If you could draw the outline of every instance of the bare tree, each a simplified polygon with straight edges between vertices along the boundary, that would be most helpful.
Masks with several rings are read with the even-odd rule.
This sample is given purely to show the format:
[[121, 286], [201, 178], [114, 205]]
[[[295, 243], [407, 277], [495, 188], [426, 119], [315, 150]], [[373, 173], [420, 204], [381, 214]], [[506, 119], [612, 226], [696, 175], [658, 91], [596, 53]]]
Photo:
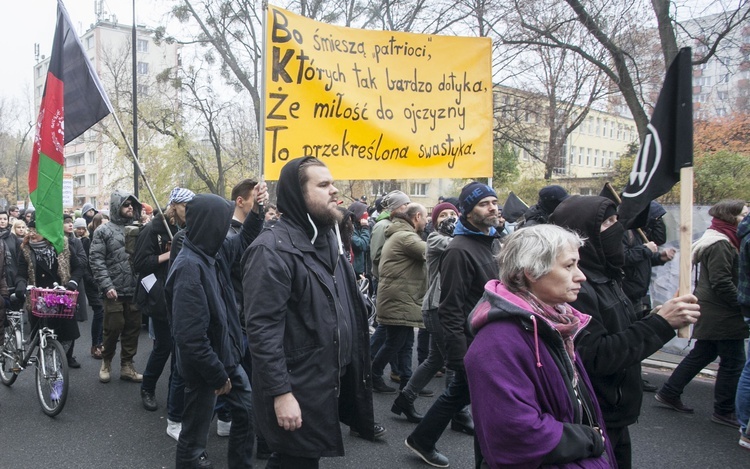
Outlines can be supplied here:
[[[642, 75], [640, 67], [653, 49], [659, 50], [663, 58], [661, 65], [662, 74], [677, 52], [679, 47], [676, 33], [684, 29], [671, 12], [670, 7], [676, 4], [683, 5], [688, 1], [652, 0], [648, 4], [644, 1], [626, 2], [567, 0], [550, 0], [535, 2], [533, 9], [520, 0], [507, 3], [503, 26], [496, 28], [497, 37], [503, 44], [531, 44], [542, 47], [567, 50], [575, 53], [601, 70], [617, 88], [634, 118], [640, 135], [644, 136], [649, 119], [646, 110], [654, 83], [644, 79], [650, 74]], [[704, 63], [716, 55], [722, 42], [732, 30], [747, 22], [750, 11], [748, 7], [749, 0], [730, 1], [720, 0], [713, 5], [722, 7], [722, 12], [716, 15], [713, 22], [701, 26], [699, 33], [691, 32], [688, 37], [705, 45], [707, 50], [705, 54], [695, 57], [694, 64]], [[559, 34], [562, 26], [576, 21], [593, 40], [583, 44], [571, 41]], [[549, 9], [561, 14], [558, 23], [548, 24], [540, 20]], [[521, 28], [507, 27], [516, 24]]]

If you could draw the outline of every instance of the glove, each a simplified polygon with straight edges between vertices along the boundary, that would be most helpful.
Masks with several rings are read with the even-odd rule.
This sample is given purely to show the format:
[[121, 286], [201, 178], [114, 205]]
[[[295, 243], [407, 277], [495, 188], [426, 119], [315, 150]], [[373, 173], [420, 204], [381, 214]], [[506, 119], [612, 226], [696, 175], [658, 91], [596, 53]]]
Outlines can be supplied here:
[[78, 283], [72, 280], [65, 285], [66, 290], [73, 291], [77, 291], [78, 289]]
[[16, 300], [21, 303], [23, 303], [25, 299], [26, 295], [26, 292], [24, 288], [16, 288], [15, 293]]
[[455, 228], [455, 224], [457, 220], [455, 217], [450, 217], [440, 222], [438, 228], [438, 232], [446, 236], [452, 237]]

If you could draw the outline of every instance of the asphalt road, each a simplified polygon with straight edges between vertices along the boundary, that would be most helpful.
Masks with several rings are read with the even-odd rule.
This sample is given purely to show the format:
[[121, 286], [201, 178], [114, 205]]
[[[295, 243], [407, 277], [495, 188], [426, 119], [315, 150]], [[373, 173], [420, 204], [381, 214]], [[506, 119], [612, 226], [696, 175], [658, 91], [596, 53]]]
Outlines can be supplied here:
[[[50, 418], [42, 413], [34, 393], [34, 378], [32, 370], [25, 371], [11, 388], [0, 385], [0, 440], [3, 450], [0, 456], [0, 468], [20, 469], [45, 467], [64, 468], [173, 468], [176, 442], [166, 435], [166, 413], [164, 406], [166, 391], [166, 374], [160, 381], [156, 393], [161, 408], [155, 412], [145, 412], [140, 403], [139, 385], [117, 379], [119, 369], [113, 369], [113, 380], [107, 384], [98, 383], [99, 362], [88, 356], [88, 323], [81, 323], [82, 337], [77, 345], [77, 356], [83, 368], [70, 371], [70, 393], [65, 409], [57, 418]], [[738, 431], [710, 422], [713, 383], [707, 380], [698, 380], [689, 386], [684, 397], [685, 401], [696, 408], [696, 414], [686, 416], [658, 406], [651, 395], [646, 394], [641, 420], [630, 429], [634, 442], [634, 468], [689, 468], [746, 467], [750, 466], [750, 453], [737, 445]], [[386, 425], [387, 433], [383, 439], [373, 443], [349, 436], [344, 426], [346, 457], [324, 459], [320, 467], [369, 469], [388, 468], [428, 468], [404, 446], [403, 441], [414, 426], [389, 411], [394, 395], [374, 395], [376, 421]], [[437, 446], [451, 460], [451, 468], [473, 468], [473, 438], [447, 429]], [[226, 467], [226, 438], [217, 437], [214, 423], [211, 428], [208, 451], [216, 469]], [[143, 371], [151, 342], [144, 330], [135, 363], [139, 371]], [[668, 372], [649, 370], [651, 381], [660, 385], [668, 376]], [[426, 411], [433, 398], [421, 398], [416, 402], [419, 411]], [[444, 379], [434, 379], [429, 387], [437, 391], [444, 386]], [[265, 468], [265, 462], [258, 461], [256, 468]]]

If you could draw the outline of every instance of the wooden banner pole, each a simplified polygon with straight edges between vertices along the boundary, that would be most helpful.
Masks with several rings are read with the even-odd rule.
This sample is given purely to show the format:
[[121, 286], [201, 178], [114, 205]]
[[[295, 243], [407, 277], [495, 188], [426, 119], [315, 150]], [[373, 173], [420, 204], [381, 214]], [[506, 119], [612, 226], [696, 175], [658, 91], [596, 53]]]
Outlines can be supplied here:
[[[693, 214], [693, 167], [685, 167], [680, 169], [680, 215], [679, 238], [680, 257], [679, 274], [679, 289], [678, 293], [680, 296], [691, 293], [691, 275], [692, 267], [691, 260], [692, 232], [693, 222], [692, 218]], [[678, 330], [678, 337], [683, 338], [690, 338], [690, 326], [686, 326]]]

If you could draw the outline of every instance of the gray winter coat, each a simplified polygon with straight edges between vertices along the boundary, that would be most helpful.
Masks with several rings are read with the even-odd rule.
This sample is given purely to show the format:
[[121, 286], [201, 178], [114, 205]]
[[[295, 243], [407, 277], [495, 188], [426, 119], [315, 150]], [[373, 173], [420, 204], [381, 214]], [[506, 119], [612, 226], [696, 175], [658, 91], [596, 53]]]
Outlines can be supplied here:
[[[141, 205], [135, 197], [128, 192], [117, 190], [111, 195], [110, 204], [110, 216], [111, 222], [100, 226], [94, 233], [89, 252], [89, 262], [96, 283], [99, 287], [101, 292], [105, 293], [111, 289], [115, 289], [119, 297], [132, 297], [135, 292], [137, 278], [125, 247], [125, 227], [135, 220], [139, 220], [141, 213]], [[134, 219], [125, 219], [120, 214], [121, 205], [129, 198], [133, 203], [134, 213]]]

